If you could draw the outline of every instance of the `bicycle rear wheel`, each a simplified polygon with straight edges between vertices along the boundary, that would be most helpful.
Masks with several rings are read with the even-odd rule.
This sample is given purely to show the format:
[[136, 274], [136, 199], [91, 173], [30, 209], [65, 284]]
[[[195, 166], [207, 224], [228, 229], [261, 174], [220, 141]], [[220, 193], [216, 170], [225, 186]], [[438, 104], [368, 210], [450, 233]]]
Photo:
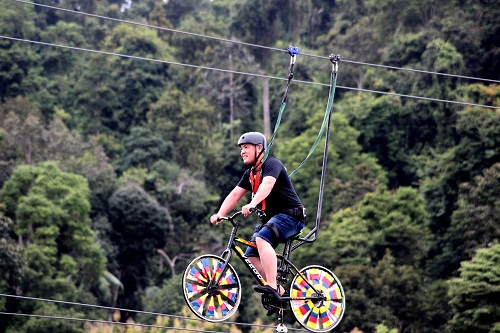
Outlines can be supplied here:
[[223, 272], [224, 260], [220, 257], [212, 255], [203, 255], [194, 259], [185, 269], [182, 281], [184, 299], [193, 313], [200, 318], [212, 322], [218, 322], [226, 320], [235, 313], [240, 303], [241, 297], [241, 287], [238, 275], [229, 263]]
[[340, 282], [336, 276], [330, 271], [322, 266], [312, 265], [302, 269], [297, 273], [292, 281], [290, 289], [290, 296], [297, 299], [292, 299], [290, 303], [294, 315], [298, 322], [306, 329], [313, 332], [326, 332], [331, 330], [339, 324], [343, 316], [345, 309], [345, 295]]

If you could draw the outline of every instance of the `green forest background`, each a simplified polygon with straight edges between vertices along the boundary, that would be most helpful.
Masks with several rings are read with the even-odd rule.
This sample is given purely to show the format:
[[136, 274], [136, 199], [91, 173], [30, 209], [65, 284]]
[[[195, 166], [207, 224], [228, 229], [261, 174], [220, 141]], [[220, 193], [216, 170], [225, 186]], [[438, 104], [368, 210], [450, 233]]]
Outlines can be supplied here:
[[[127, 309], [191, 317], [182, 297], [179, 277], [190, 260], [203, 253], [221, 254], [231, 227], [210, 225], [208, 219], [245, 170], [236, 143], [240, 133], [257, 129], [269, 135], [276, 121], [286, 81], [66, 49], [0, 38], [0, 294], [0, 312], [106, 320], [239, 332], [272, 332], [262, 327], [203, 323], [122, 310]], [[341, 280], [346, 294], [346, 313], [336, 332], [500, 332], [500, 110], [336, 88], [320, 234], [318, 240], [295, 251], [291, 259], [300, 267], [315, 263], [331, 269]], [[300, 47], [302, 53], [324, 57], [297, 56], [288, 102], [272, 152], [293, 171], [306, 156], [321, 126], [328, 95], [328, 86], [299, 83], [294, 80], [328, 84], [332, 65], [326, 57], [333, 52], [346, 60], [482, 78], [486, 81], [367, 66], [340, 60], [337, 84], [341, 86], [500, 107], [500, 2], [496, 0], [233, 0], [35, 0], [37, 4], [53, 5], [86, 13], [286, 50], [289, 45]], [[11, 0], [0, 0], [0, 35], [185, 64], [287, 78], [290, 61], [288, 53], [66, 12]], [[123, 332], [121, 325], [0, 315], [0, 333], [83, 332]], [[322, 149], [318, 149], [292, 180], [309, 212], [308, 230], [314, 225], [321, 171]], [[236, 322], [273, 324], [252, 289], [254, 282], [239, 263], [233, 262], [241, 278], [244, 291]], [[98, 305], [122, 309], [118, 311], [4, 296], [13, 295]], [[244, 235], [250, 233], [257, 221], [253, 216], [245, 221]], [[136, 332], [166, 332], [170, 330], [135, 327]]]

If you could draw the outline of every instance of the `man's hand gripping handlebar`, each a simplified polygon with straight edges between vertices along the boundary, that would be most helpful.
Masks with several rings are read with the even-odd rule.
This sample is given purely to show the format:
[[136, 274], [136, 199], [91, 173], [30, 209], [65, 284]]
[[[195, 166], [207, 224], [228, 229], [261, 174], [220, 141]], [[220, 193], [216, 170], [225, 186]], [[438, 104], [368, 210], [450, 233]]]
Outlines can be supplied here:
[[[230, 216], [218, 216], [218, 214], [211, 215], [210, 222], [213, 224], [217, 225], [221, 223], [222, 221], [227, 220], [233, 223], [234, 218], [242, 214], [242, 211], [239, 211]], [[262, 218], [266, 216], [265, 212], [262, 210], [258, 208], [251, 208], [250, 211], [251, 214], [255, 213], [260, 218]]]

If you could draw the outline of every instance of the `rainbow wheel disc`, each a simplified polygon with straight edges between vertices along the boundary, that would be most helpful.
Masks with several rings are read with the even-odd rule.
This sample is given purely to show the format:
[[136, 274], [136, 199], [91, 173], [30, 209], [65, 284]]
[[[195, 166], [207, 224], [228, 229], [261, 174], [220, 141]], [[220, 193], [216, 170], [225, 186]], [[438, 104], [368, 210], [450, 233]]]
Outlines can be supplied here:
[[213, 322], [218, 322], [226, 320], [236, 312], [241, 299], [241, 287], [239, 279], [232, 266], [228, 264], [224, 272], [222, 269], [225, 261], [220, 257], [209, 255], [205, 255], [194, 259], [185, 270], [182, 281], [184, 298], [191, 311], [197, 316], [202, 319]]
[[332, 272], [325, 268], [320, 266], [309, 266], [302, 269], [293, 279], [290, 289], [290, 296], [294, 299], [290, 302], [293, 314], [299, 323], [306, 329], [313, 332], [326, 332], [331, 330], [339, 324], [343, 316], [345, 309], [345, 295], [339, 280]]

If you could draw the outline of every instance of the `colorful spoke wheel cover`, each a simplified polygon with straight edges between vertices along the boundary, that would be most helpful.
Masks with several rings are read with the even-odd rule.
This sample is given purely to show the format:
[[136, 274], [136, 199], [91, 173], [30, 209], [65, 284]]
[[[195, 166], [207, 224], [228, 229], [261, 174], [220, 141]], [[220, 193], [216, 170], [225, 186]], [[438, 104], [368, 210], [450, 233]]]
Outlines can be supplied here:
[[202, 319], [213, 322], [218, 322], [226, 320], [236, 312], [241, 299], [241, 287], [239, 279], [232, 266], [229, 263], [223, 272], [224, 261], [222, 258], [210, 255], [203, 255], [193, 260], [185, 270], [183, 278], [183, 292], [186, 303], [195, 315]]
[[308, 330], [314, 332], [326, 332], [331, 330], [339, 324], [343, 316], [345, 309], [345, 297], [343, 289], [339, 280], [334, 274], [325, 268], [320, 266], [309, 266], [302, 269], [293, 279], [290, 289], [290, 296], [297, 299], [290, 301], [293, 314], [301, 325]]

